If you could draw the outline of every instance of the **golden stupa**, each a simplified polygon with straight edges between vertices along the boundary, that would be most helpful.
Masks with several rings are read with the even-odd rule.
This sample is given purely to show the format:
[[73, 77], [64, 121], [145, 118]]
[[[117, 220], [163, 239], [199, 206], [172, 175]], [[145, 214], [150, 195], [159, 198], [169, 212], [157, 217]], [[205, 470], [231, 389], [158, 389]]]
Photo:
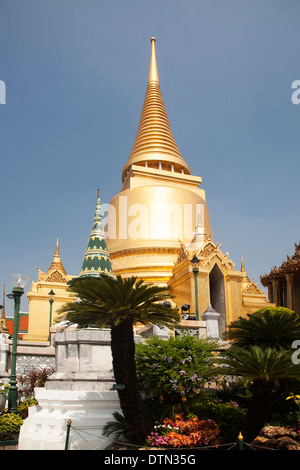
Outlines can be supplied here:
[[152, 49], [147, 89], [137, 134], [132, 150], [122, 172], [122, 180], [123, 186], [120, 193], [112, 199], [108, 208], [107, 243], [111, 258], [114, 272], [127, 276], [136, 275], [150, 281], [165, 283], [170, 279], [181, 245], [191, 241], [196, 224], [197, 215], [196, 211], [197, 207], [203, 216], [203, 231], [212, 239], [212, 233], [205, 198], [205, 191], [199, 188], [202, 178], [191, 175], [190, 168], [181, 155], [171, 131], [160, 88], [155, 49], [155, 38], [151, 38]]
[[108, 212], [106, 228], [107, 244], [114, 273], [128, 277], [134, 275], [147, 281], [170, 286], [177, 306], [187, 303], [191, 306], [190, 310], [195, 313], [195, 280], [190, 261], [196, 253], [199, 260], [199, 272], [197, 277], [199, 313], [204, 313], [208, 307], [213, 307], [220, 315], [220, 332], [224, 333], [227, 324], [239, 316], [250, 313], [267, 304], [265, 293], [254, 282], [249, 280], [242, 261], [241, 270], [235, 270], [235, 265], [214, 241], [205, 196], [205, 190], [201, 188], [202, 177], [192, 175], [189, 166], [181, 155], [172, 133], [160, 88], [155, 46], [156, 39], [151, 37], [151, 56], [147, 88], [135, 142], [122, 172], [122, 187], [120, 193], [113, 198], [108, 206]]
[[[228, 324], [239, 316], [244, 315], [264, 306], [268, 305], [265, 294], [254, 282], [249, 279], [242, 260], [240, 270], [236, 270], [234, 264], [227, 253], [223, 253], [213, 237], [206, 200], [201, 177], [192, 175], [189, 166], [183, 158], [174, 139], [161, 93], [157, 65], [155, 46], [156, 39], [151, 37], [151, 56], [147, 88], [136, 138], [128, 159], [122, 170], [122, 187], [120, 193], [114, 197], [107, 206], [107, 214], [103, 222], [103, 227], [112, 268], [115, 275], [119, 274], [125, 277], [136, 276], [146, 281], [169, 286], [175, 302], [179, 309], [184, 304], [189, 304], [191, 313], [198, 311], [199, 322], [183, 320], [181, 325], [189, 327], [194, 323], [195, 328], [201, 322], [201, 314], [213, 311], [219, 313], [219, 331], [222, 336]], [[58, 242], [52, 264], [46, 273], [38, 272], [38, 281], [32, 283], [28, 296], [29, 308], [29, 329], [27, 339], [34, 340], [46, 340], [49, 330], [49, 293], [51, 289], [56, 293], [53, 305], [53, 321], [57, 309], [63, 302], [75, 300], [67, 290], [67, 283], [73, 276], [67, 276], [59, 257]], [[198, 275], [194, 276], [191, 261], [195, 254], [199, 260]], [[196, 285], [198, 293], [198, 310], [196, 306]]]

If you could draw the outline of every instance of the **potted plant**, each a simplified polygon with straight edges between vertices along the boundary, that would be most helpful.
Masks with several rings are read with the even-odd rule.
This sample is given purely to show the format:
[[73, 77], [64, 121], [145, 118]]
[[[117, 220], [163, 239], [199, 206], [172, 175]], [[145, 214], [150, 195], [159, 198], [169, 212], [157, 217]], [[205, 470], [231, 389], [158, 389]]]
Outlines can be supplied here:
[[0, 383], [0, 413], [4, 410], [6, 403], [7, 396], [9, 388], [9, 385], [7, 384]]

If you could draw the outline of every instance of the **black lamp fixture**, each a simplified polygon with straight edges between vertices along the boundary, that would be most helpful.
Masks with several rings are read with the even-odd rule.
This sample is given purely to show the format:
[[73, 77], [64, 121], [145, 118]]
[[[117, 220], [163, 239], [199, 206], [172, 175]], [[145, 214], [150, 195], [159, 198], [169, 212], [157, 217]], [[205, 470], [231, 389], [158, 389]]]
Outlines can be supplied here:
[[49, 325], [49, 330], [48, 341], [50, 341], [50, 331], [52, 320], [52, 307], [54, 300], [55, 293], [54, 293], [52, 289], [50, 289], [52, 290], [48, 293], [50, 306]]
[[194, 274], [195, 284], [195, 302], [196, 318], [197, 322], [199, 320], [199, 316], [198, 297], [198, 289], [197, 276], [199, 272], [200, 261], [196, 255], [195, 253], [191, 261], [192, 269]]
[[20, 309], [21, 297], [24, 293], [24, 288], [26, 284], [28, 277], [25, 275], [17, 274], [12, 276], [12, 282], [13, 286], [12, 293], [8, 294], [7, 297], [14, 300], [14, 316], [13, 329], [12, 342], [11, 365], [11, 372], [9, 384], [8, 399], [8, 413], [17, 413], [17, 400], [18, 392], [16, 376], [16, 369], [17, 347], [17, 343], [19, 323], [19, 317]]
[[195, 253], [191, 261], [191, 263], [193, 270], [196, 269], [197, 269], [197, 273], [199, 271], [200, 261], [196, 255]]

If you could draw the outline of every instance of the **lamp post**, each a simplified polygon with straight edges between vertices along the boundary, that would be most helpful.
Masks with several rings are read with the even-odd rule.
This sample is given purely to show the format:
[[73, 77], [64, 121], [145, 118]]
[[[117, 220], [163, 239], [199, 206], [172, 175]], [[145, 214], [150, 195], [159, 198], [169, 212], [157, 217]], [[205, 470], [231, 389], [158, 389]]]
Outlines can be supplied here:
[[17, 413], [17, 401], [18, 391], [16, 377], [16, 368], [17, 346], [18, 335], [19, 321], [19, 316], [21, 297], [23, 295], [25, 286], [27, 281], [27, 276], [21, 275], [13, 275], [13, 286], [12, 293], [7, 295], [7, 297], [14, 300], [14, 315], [13, 332], [12, 343], [11, 366], [11, 374], [9, 383], [8, 400], [8, 413]]
[[194, 274], [195, 286], [195, 299], [196, 321], [199, 321], [199, 315], [198, 296], [198, 287], [197, 278], [199, 271], [200, 260], [197, 257], [195, 253], [194, 256], [191, 261], [192, 269]]
[[48, 341], [50, 341], [50, 331], [52, 320], [52, 307], [54, 300], [54, 296], [55, 294], [51, 288], [51, 291], [48, 293], [49, 297], [50, 308], [49, 323], [49, 332]]

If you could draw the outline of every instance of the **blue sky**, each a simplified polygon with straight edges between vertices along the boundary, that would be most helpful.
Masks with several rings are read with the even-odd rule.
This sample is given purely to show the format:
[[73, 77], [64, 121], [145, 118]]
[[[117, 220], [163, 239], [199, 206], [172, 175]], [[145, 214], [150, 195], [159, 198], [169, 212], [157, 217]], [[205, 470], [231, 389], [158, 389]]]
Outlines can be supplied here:
[[[79, 273], [91, 229], [98, 186], [102, 202], [107, 203], [121, 190], [121, 171], [129, 156], [136, 134], [146, 88], [150, 55], [150, 37], [155, 36], [161, 89], [174, 137], [193, 174], [202, 177], [215, 241], [219, 242], [239, 269], [241, 251], [250, 278], [258, 282], [260, 276], [294, 252], [294, 243], [299, 241], [299, 158], [300, 106], [292, 103], [292, 82], [300, 79], [299, 30], [300, 4], [298, 0], [151, 0], [2, 0], [0, 7], [0, 79], [6, 84], [6, 105], [0, 105], [0, 295], [4, 284], [10, 292], [12, 273], [20, 272], [37, 281], [36, 265], [44, 272], [50, 266], [58, 235], [62, 260], [67, 273], [74, 275]], [[6, 300], [6, 311], [12, 312], [11, 300]], [[22, 309], [27, 310], [25, 295], [22, 301]]]

